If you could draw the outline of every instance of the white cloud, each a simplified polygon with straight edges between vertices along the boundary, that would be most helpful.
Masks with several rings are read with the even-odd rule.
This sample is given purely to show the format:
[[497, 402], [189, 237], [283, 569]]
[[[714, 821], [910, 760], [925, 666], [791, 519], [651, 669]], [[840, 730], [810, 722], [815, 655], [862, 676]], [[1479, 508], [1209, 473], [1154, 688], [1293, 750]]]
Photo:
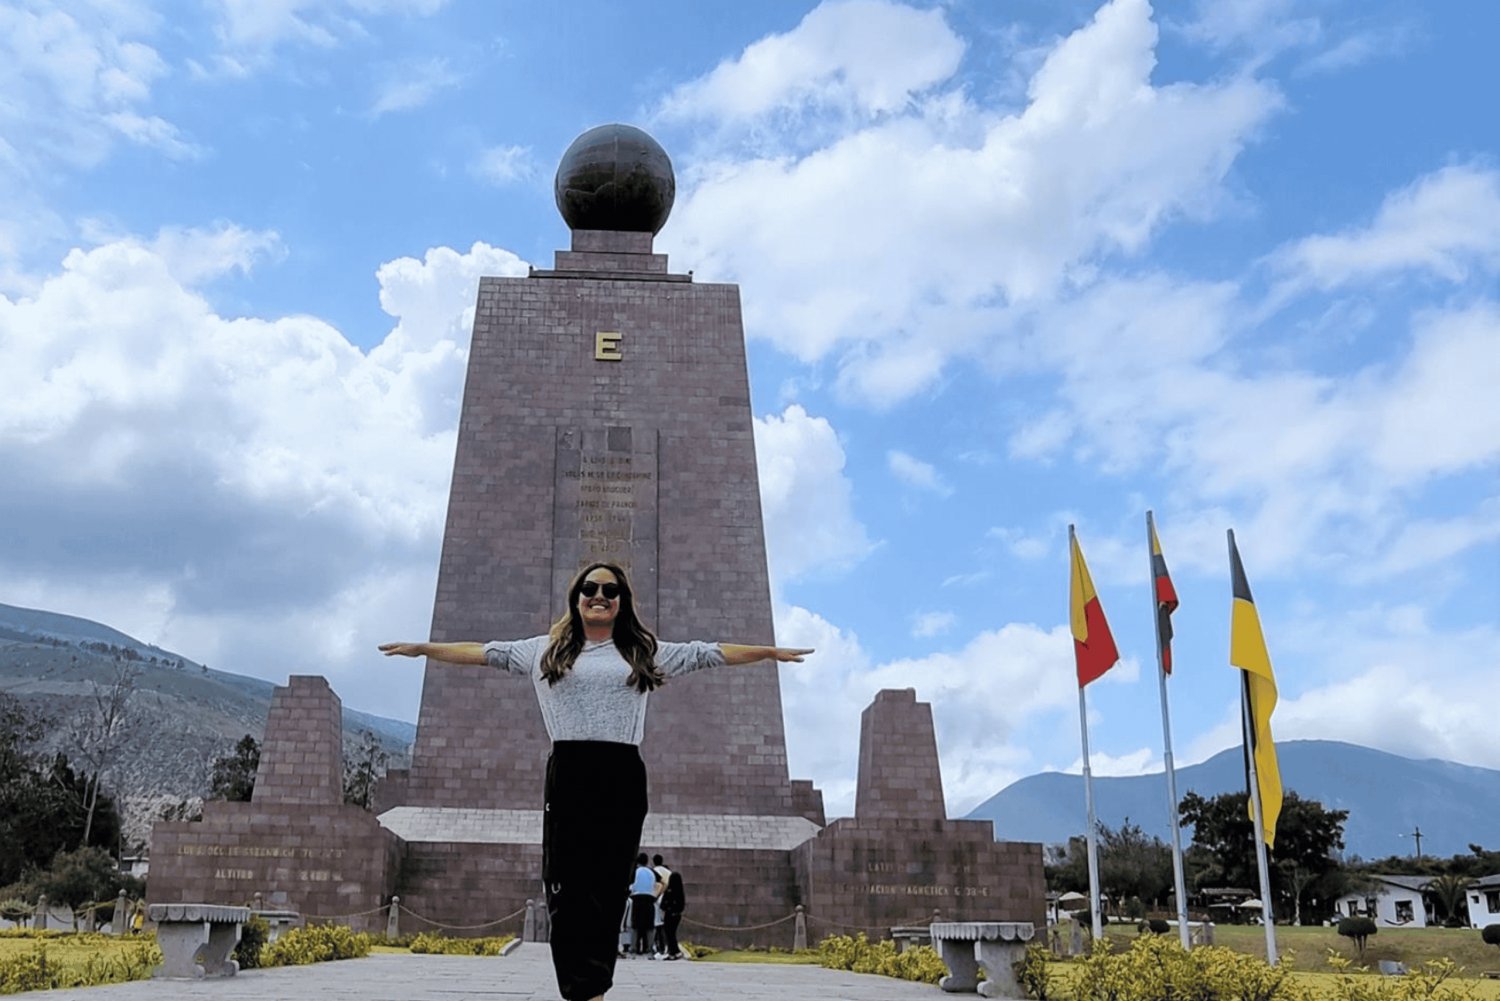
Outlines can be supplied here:
[[946, 611], [920, 613], [914, 617], [911, 633], [916, 638], [926, 638], [942, 634], [950, 630], [957, 623], [957, 617], [954, 613]]
[[[1239, 151], [1281, 101], [1271, 86], [1248, 78], [1152, 86], [1156, 30], [1144, 0], [1116, 0], [1101, 9], [1093, 21], [1056, 45], [1030, 83], [1027, 106], [1017, 114], [997, 114], [974, 104], [958, 89], [843, 134], [803, 156], [772, 152], [748, 160], [726, 153], [706, 158], [683, 180], [673, 225], [664, 236], [704, 274], [732, 278], [760, 291], [747, 301], [747, 330], [805, 362], [833, 356], [844, 393], [886, 405], [933, 384], [953, 356], [987, 352], [996, 327], [1006, 326], [1005, 304], [1044, 302], [1098, 256], [1135, 253], [1171, 217], [1210, 214], [1224, 178]], [[872, 193], [878, 193], [881, 211], [870, 211]]]
[[[1121, 755], [1113, 755], [1095, 750], [1090, 751], [1090, 771], [1094, 777], [1144, 775], [1164, 771], [1164, 765], [1156, 752], [1149, 748], [1141, 748]], [[1082, 759], [1080, 755], [1064, 771], [1077, 774], [1082, 774]]]
[[1308, 236], [1277, 251], [1271, 258], [1272, 267], [1286, 276], [1287, 292], [1304, 286], [1327, 290], [1356, 282], [1378, 280], [1400, 272], [1424, 273], [1449, 282], [1460, 282], [1476, 271], [1492, 273], [1500, 269], [1500, 171], [1473, 165], [1455, 165], [1430, 173], [1387, 196], [1370, 225], [1341, 234]]
[[1045, 557], [1053, 548], [1054, 540], [1041, 536], [1030, 535], [1021, 530], [1003, 527], [993, 527], [986, 532], [986, 536], [1000, 541], [1012, 555], [1022, 560], [1033, 561]]
[[842, 444], [827, 419], [809, 416], [801, 406], [792, 404], [780, 414], [755, 419], [754, 430], [769, 564], [773, 581], [782, 582], [813, 574], [846, 568], [866, 556], [874, 548], [852, 507], [852, 485], [844, 472], [845, 456]]
[[[1271, 724], [1276, 740], [1321, 739], [1342, 740], [1416, 758], [1437, 758], [1500, 769], [1500, 733], [1491, 725], [1492, 707], [1500, 697], [1500, 629], [1490, 625], [1448, 630], [1434, 628], [1417, 606], [1374, 606], [1342, 614], [1320, 607], [1268, 637], [1282, 695]], [[1199, 760], [1239, 740], [1238, 706], [1226, 706], [1219, 724], [1190, 743], [1189, 760]], [[1319, 673], [1299, 684], [1301, 673], [1311, 670]]]
[[472, 174], [495, 185], [506, 185], [533, 175], [537, 169], [531, 148], [527, 146], [503, 145], [485, 148], [470, 162], [469, 169]]
[[[216, 667], [264, 677], [315, 667], [336, 679], [374, 659], [349, 643], [376, 627], [427, 628], [410, 595], [430, 594], [451, 460], [477, 275], [525, 271], [515, 256], [480, 244], [465, 255], [443, 248], [380, 269], [382, 304], [397, 320], [385, 342], [364, 354], [331, 326], [313, 317], [232, 317], [219, 315], [191, 285], [250, 264], [278, 246], [273, 235], [226, 227], [217, 231], [166, 230], [152, 241], [122, 240], [69, 254], [62, 269], [25, 298], [0, 298], [0, 344], [15, 391], [0, 395], [0, 464], [13, 473], [0, 497], [0, 523], [28, 527], [5, 545], [0, 576], [40, 607], [65, 607], [212, 661]], [[304, 664], [265, 658], [265, 635], [305, 652]], [[420, 679], [407, 679], [387, 694], [386, 711], [396, 712], [413, 697]]]
[[[794, 775], [812, 778], [823, 791], [828, 817], [852, 815], [861, 713], [880, 689], [914, 687], [918, 700], [931, 703], [949, 816], [961, 816], [983, 800], [1037, 766], [1028, 749], [1017, 742], [1023, 727], [1034, 718], [1072, 709], [1077, 698], [1071, 639], [1065, 624], [1046, 631], [1034, 625], [1014, 624], [976, 635], [958, 650], [875, 664], [856, 637], [804, 608], [781, 606], [777, 610], [778, 642], [815, 647], [818, 652], [801, 665], [784, 665], [781, 674], [790, 766]], [[975, 692], [1004, 692], [1004, 698], [975, 698]]]
[[445, 6], [445, 0], [290, 0], [216, 0], [217, 19], [216, 32], [225, 48], [262, 55], [282, 43], [297, 43], [323, 47], [335, 46], [344, 38], [358, 35], [363, 31], [359, 18], [363, 16], [399, 15], [428, 16]]
[[907, 485], [943, 496], [950, 496], [954, 491], [944, 480], [933, 465], [918, 459], [900, 450], [889, 450], [887, 454], [887, 466], [892, 475]]
[[903, 111], [917, 95], [954, 75], [965, 45], [949, 28], [941, 10], [922, 11], [882, 0], [834, 0], [820, 4], [790, 32], [768, 36], [746, 47], [740, 57], [722, 63], [706, 76], [682, 85], [663, 101], [659, 114], [665, 118], [700, 118], [722, 123], [804, 108], [870, 115]]
[[448, 60], [438, 57], [421, 60], [409, 60], [392, 69], [380, 86], [369, 112], [374, 117], [395, 112], [409, 111], [425, 105], [441, 92], [458, 86], [464, 78], [450, 67]]

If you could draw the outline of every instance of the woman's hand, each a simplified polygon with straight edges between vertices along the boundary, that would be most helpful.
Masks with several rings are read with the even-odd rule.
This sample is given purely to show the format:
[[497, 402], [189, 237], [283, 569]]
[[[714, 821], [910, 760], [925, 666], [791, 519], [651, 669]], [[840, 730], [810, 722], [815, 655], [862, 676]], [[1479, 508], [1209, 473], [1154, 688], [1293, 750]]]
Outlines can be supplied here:
[[779, 662], [802, 662], [805, 656], [814, 652], [812, 648], [787, 648], [719, 643], [720, 648], [724, 655], [726, 665], [741, 665], [766, 660], [773, 660]]
[[483, 644], [476, 642], [442, 643], [424, 642], [426, 643], [388, 643], [380, 645], [378, 649], [387, 656], [425, 657], [451, 663], [473, 665], [486, 665], [486, 658]]

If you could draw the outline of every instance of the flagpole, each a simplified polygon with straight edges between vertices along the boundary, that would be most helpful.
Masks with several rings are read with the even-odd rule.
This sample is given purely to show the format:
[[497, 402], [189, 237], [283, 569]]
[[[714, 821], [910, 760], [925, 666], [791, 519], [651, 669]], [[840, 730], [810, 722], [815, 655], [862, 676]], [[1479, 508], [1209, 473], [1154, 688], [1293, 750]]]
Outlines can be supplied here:
[[1097, 943], [1103, 941], [1103, 925], [1102, 921], [1095, 809], [1092, 789], [1087, 732], [1085, 689], [1080, 685], [1079, 692], [1083, 770], [1087, 809], [1087, 858], [1090, 887], [1090, 898], [1093, 942]]
[[[1256, 760], [1248, 672], [1241, 670], [1242, 733], [1248, 766], [1249, 785], [1262, 907], [1261, 911], [1265, 933], [1268, 964], [1275, 966], [1278, 962], [1267, 853], [1264, 835], [1263, 814]], [[1231, 555], [1234, 549], [1233, 529], [1229, 529], [1228, 536]]]
[[1168, 792], [1175, 888], [1180, 942], [1184, 950], [1191, 950], [1191, 944], [1179, 819], [1179, 801], [1176, 787], [1164, 653], [1159, 622], [1160, 617], [1159, 600], [1156, 593], [1155, 548], [1157, 544], [1152, 511], [1148, 510], [1146, 514], [1148, 533], [1148, 559], [1150, 563], [1151, 594], [1153, 605], [1153, 622], [1157, 623], [1156, 631], [1156, 646], [1161, 713], [1164, 738], [1164, 761]]
[[[1082, 749], [1082, 770], [1086, 794], [1087, 820], [1086, 842], [1087, 846], [1087, 860], [1090, 890], [1091, 928], [1094, 943], [1103, 941], [1103, 928], [1099, 874], [1095, 809], [1092, 787], [1087, 727], [1085, 685], [1079, 684], [1080, 726]], [[1070, 553], [1076, 551], [1075, 525], [1069, 524]]]

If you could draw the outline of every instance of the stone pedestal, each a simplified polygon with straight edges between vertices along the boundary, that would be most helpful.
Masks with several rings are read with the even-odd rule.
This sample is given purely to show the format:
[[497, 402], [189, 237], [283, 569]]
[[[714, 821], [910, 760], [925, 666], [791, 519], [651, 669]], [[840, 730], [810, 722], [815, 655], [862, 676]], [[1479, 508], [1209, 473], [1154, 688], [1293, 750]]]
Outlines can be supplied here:
[[306, 920], [335, 919], [358, 930], [379, 931], [385, 924], [381, 910], [394, 884], [400, 855], [400, 840], [382, 828], [374, 815], [342, 801], [341, 703], [322, 676], [295, 676], [275, 691], [267, 721], [261, 761], [251, 802], [207, 801], [200, 821], [160, 822], [152, 830], [152, 869], [147, 891], [152, 904], [206, 901], [218, 904], [249, 904], [257, 894], [275, 910], [296, 911]]

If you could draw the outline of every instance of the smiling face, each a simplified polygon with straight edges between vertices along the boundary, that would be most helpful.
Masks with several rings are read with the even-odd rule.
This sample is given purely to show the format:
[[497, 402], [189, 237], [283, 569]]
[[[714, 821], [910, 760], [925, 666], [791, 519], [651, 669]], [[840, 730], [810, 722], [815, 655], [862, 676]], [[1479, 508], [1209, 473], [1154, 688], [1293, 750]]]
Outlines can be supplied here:
[[[621, 608], [620, 583], [615, 574], [607, 568], [600, 567], [592, 570], [585, 577], [576, 595], [576, 607], [585, 630], [612, 629]], [[607, 596], [606, 591], [615, 593], [613, 597]], [[585, 592], [594, 591], [592, 595]]]

